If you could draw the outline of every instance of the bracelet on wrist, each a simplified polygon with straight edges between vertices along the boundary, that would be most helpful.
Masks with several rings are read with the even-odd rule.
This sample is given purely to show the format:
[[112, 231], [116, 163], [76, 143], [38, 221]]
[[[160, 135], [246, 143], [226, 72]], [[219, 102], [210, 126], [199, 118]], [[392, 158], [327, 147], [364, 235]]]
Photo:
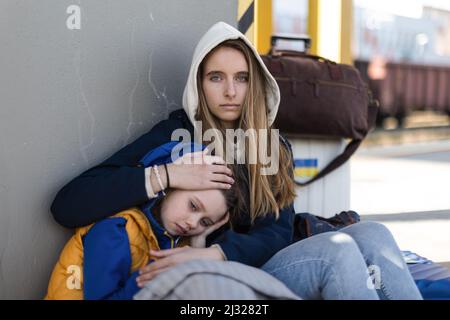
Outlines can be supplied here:
[[165, 196], [166, 195], [164, 191], [165, 188], [164, 187], [159, 173], [158, 166], [156, 165], [154, 165], [153, 168], [154, 171], [159, 185], [161, 189], [162, 193]]
[[166, 175], [167, 185], [167, 189], [171, 188], [170, 187], [170, 180], [168, 172], [168, 168], [166, 163], [164, 163], [164, 166]]

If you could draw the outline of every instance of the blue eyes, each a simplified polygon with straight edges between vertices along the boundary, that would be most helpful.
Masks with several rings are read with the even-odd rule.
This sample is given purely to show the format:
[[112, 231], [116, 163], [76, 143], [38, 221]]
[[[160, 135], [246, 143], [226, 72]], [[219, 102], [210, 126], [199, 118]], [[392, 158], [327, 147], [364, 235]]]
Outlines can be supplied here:
[[[248, 77], [246, 76], [240, 76], [236, 77], [236, 80], [240, 82], [246, 82], [248, 81]], [[220, 81], [222, 78], [219, 76], [211, 76], [210, 79], [212, 81]]]

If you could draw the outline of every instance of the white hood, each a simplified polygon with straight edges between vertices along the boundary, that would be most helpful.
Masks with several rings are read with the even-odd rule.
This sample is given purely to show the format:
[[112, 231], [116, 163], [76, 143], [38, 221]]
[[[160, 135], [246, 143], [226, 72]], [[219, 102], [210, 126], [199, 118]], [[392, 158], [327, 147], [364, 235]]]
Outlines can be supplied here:
[[274, 121], [277, 113], [280, 100], [280, 93], [278, 85], [273, 77], [268, 70], [252, 43], [239, 31], [230, 25], [224, 22], [218, 22], [211, 27], [203, 36], [198, 43], [195, 49], [187, 81], [183, 95], [183, 107], [193, 125], [194, 123], [199, 99], [197, 89], [197, 74], [199, 66], [206, 55], [219, 44], [226, 40], [241, 38], [250, 47], [261, 66], [267, 78], [266, 93], [266, 102], [269, 110], [268, 117], [269, 127]]

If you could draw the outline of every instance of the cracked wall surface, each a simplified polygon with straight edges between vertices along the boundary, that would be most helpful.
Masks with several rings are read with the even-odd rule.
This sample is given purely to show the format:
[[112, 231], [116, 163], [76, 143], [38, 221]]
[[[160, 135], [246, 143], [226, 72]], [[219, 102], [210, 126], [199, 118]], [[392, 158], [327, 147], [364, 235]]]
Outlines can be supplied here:
[[194, 48], [201, 35], [214, 23], [221, 20], [236, 26], [237, 0], [214, 1], [204, 0], [147, 0], [115, 1], [111, 0], [79, 1], [52, 0], [26, 1], [5, 0], [0, 2], [0, 102], [0, 299], [39, 299], [44, 296], [51, 271], [66, 240], [72, 235], [72, 230], [65, 229], [54, 222], [49, 209], [56, 192], [78, 174], [100, 162], [147, 131], [159, 121], [167, 117], [170, 111], [180, 108], [183, 90]]

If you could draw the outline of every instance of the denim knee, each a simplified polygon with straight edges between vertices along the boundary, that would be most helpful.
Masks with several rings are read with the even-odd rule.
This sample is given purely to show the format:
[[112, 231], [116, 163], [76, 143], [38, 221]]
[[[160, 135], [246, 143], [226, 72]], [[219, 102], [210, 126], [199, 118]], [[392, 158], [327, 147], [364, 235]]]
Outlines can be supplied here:
[[340, 261], [343, 259], [350, 259], [357, 254], [359, 257], [360, 253], [359, 248], [355, 240], [348, 234], [337, 231], [335, 232], [329, 232], [322, 234], [329, 240], [323, 245], [327, 247], [326, 250], [328, 252], [328, 256], [334, 260], [333, 262]]
[[399, 266], [403, 265], [403, 258], [400, 250], [392, 234], [387, 227], [380, 223], [369, 221], [364, 221], [342, 229], [341, 232], [346, 233], [351, 237], [352, 237], [357, 244], [365, 259], [367, 264], [381, 263], [381, 259], [385, 258]]
[[357, 244], [353, 238], [347, 234], [338, 231], [328, 232], [316, 235], [310, 238], [310, 245], [313, 251], [320, 251], [324, 253], [324, 257], [331, 260], [334, 263], [341, 260], [349, 255], [359, 254], [359, 249]]
[[371, 242], [375, 246], [378, 244], [386, 244], [386, 242], [396, 242], [392, 234], [388, 228], [384, 225], [380, 223], [372, 221], [363, 221], [358, 223], [348, 226], [340, 230], [340, 232], [345, 233], [349, 235], [359, 244], [363, 241], [367, 241]]
[[[363, 222], [359, 222], [360, 227], [365, 229], [365, 233], [366, 232], [373, 236], [373, 238], [377, 239], [379, 237], [387, 237], [391, 238], [393, 237], [391, 232], [390, 231], [386, 226], [381, 223], [380, 223], [373, 221], [361, 221]], [[357, 226], [358, 224], [354, 225]]]
[[338, 232], [328, 232], [324, 233], [318, 234], [292, 244], [279, 252], [267, 262], [264, 267], [270, 269], [283, 267], [303, 261], [308, 260], [320, 260], [330, 265], [342, 264], [354, 258], [360, 258], [362, 257], [357, 244], [352, 237], [344, 233]]
[[285, 283], [292, 291], [305, 298], [317, 299], [321, 297], [335, 299], [342, 299], [356, 297], [377, 298], [376, 293], [371, 291], [367, 286], [368, 273], [366, 264], [357, 244], [351, 236], [340, 232], [325, 232], [299, 241], [280, 251], [262, 266], [263, 270]]

